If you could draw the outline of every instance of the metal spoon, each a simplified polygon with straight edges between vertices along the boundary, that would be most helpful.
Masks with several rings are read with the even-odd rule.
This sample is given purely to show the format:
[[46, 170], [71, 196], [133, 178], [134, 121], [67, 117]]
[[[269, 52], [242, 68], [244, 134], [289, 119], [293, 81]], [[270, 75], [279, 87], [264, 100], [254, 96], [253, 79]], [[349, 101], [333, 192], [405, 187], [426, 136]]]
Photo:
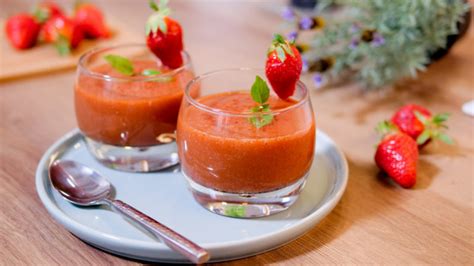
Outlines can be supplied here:
[[174, 250], [182, 254], [195, 263], [203, 263], [209, 260], [209, 253], [203, 248], [169, 228], [125, 203], [119, 200], [115, 200], [111, 198], [112, 185], [106, 179], [97, 172], [90, 168], [82, 164], [72, 161], [65, 160], [63, 161], [56, 161], [50, 166], [49, 171], [50, 179], [53, 185], [65, 199], [73, 203], [82, 206], [89, 206], [105, 204], [111, 207], [111, 209], [134, 221], [163, 241], [167, 245]]

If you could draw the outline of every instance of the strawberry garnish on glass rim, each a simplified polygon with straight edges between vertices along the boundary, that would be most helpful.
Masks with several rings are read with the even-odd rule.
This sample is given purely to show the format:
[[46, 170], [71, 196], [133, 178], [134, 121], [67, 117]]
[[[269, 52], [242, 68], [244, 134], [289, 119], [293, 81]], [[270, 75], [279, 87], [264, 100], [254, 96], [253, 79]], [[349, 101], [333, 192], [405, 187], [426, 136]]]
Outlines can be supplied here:
[[182, 34], [182, 30], [180, 24], [174, 20], [168, 17], [170, 13], [170, 10], [167, 6], [168, 0], [161, 0], [158, 5], [152, 0], [150, 0], [150, 6], [155, 12], [148, 18], [145, 30], [147, 38], [147, 44], [149, 48], [162, 62], [166, 66], [172, 69], [178, 68], [183, 65], [183, 61], [181, 53], [183, 49]]
[[299, 79], [302, 69], [302, 64], [301, 55], [294, 45], [294, 44], [286, 40], [280, 35], [276, 34], [268, 51], [265, 69], [266, 75], [274, 91], [281, 99], [285, 100], [294, 94], [296, 88], [296, 84]]

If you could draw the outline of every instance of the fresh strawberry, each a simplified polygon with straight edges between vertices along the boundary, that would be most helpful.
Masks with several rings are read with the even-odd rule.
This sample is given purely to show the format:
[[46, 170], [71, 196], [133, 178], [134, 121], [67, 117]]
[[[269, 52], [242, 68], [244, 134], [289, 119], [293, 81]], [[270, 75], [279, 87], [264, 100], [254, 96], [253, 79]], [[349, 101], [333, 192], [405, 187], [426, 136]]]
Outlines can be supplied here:
[[40, 30], [40, 25], [37, 21], [32, 15], [24, 13], [19, 14], [9, 18], [6, 23], [5, 28], [7, 38], [8, 38], [13, 46], [18, 49], [27, 49], [32, 47], [36, 44]]
[[295, 90], [297, 81], [298, 81], [302, 70], [302, 64], [301, 55], [294, 45], [285, 40], [280, 34], [276, 34], [267, 55], [266, 68], [265, 66], [266, 75], [274, 91], [280, 98], [284, 100], [292, 96]]
[[384, 171], [398, 184], [405, 188], [410, 188], [414, 186], [416, 182], [416, 172], [418, 156], [418, 147], [416, 142], [411, 137], [406, 134], [401, 132], [397, 132], [396, 126], [388, 122], [383, 122], [378, 125], [378, 130], [386, 133], [378, 145], [375, 157], [375, 161], [378, 167]]
[[168, 17], [170, 11], [166, 5], [166, 1], [161, 0], [159, 6], [152, 0], [150, 2], [150, 7], [156, 12], [150, 16], [146, 24], [146, 28], [147, 44], [149, 48], [162, 62], [166, 66], [172, 69], [175, 69], [183, 65], [183, 61], [181, 51], [183, 50], [182, 31], [180, 24], [174, 20]]
[[51, 1], [43, 1], [38, 4], [34, 12], [34, 16], [42, 23], [46, 21], [53, 16], [64, 15], [63, 11], [55, 2]]
[[61, 15], [57, 15], [52, 17], [45, 22], [42, 28], [41, 35], [42, 40], [49, 43], [53, 43], [57, 46], [58, 51], [61, 55], [65, 55], [70, 53], [72, 49], [76, 48], [83, 39], [84, 35], [82, 29], [76, 22], [69, 18], [65, 16]]
[[423, 146], [429, 143], [431, 139], [439, 139], [447, 143], [452, 143], [452, 139], [441, 131], [442, 128], [448, 128], [443, 124], [448, 118], [450, 114], [443, 113], [432, 116], [431, 112], [425, 108], [421, 106], [413, 104], [409, 104], [402, 107], [395, 113], [391, 120], [400, 130], [401, 132], [405, 133], [417, 141], [418, 145]]
[[85, 37], [94, 39], [97, 38], [106, 38], [110, 37], [110, 32], [105, 22], [104, 16], [102, 12], [99, 8], [92, 4], [88, 3], [81, 3], [77, 5], [74, 16], [74, 20], [80, 25], [84, 32]]

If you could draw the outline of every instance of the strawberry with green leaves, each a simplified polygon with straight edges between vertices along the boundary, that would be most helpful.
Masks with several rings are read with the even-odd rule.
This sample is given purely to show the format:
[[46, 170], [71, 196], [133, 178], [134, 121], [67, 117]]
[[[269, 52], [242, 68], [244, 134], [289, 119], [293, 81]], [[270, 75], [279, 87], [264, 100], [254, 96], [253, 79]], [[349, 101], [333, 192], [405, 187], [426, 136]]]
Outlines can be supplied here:
[[397, 183], [404, 188], [410, 188], [414, 186], [416, 182], [417, 161], [419, 156], [417, 143], [408, 135], [399, 131], [397, 127], [390, 122], [384, 121], [377, 126], [377, 131], [383, 134], [382, 139], [378, 145], [374, 159], [378, 167], [385, 172]]
[[431, 112], [425, 108], [421, 106], [413, 104], [409, 104], [402, 107], [394, 114], [391, 120], [400, 130], [401, 132], [405, 133], [414, 139], [421, 146], [428, 144], [433, 139], [438, 139], [449, 144], [453, 142], [449, 136], [443, 133], [443, 129], [448, 128], [444, 123], [448, 118], [450, 114], [443, 113], [432, 116]]
[[274, 91], [281, 99], [285, 100], [292, 96], [296, 88], [296, 84], [299, 79], [302, 69], [302, 60], [299, 52], [294, 45], [286, 40], [280, 35], [276, 34], [271, 46], [268, 51], [265, 69], [266, 75]]
[[146, 26], [147, 44], [149, 48], [162, 62], [166, 66], [172, 69], [178, 68], [183, 65], [183, 61], [181, 53], [183, 49], [182, 32], [180, 24], [176, 21], [168, 17], [170, 10], [167, 6], [167, 0], [161, 0], [158, 6], [153, 0], [150, 0], [150, 7], [155, 11], [148, 19]]

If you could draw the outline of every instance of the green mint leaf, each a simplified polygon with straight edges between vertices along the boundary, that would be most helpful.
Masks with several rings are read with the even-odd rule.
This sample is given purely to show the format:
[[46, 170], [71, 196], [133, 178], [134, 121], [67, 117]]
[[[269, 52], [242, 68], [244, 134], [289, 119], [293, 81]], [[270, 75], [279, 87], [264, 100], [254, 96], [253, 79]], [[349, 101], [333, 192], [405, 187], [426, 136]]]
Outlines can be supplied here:
[[445, 134], [441, 133], [440, 133], [435, 137], [438, 139], [446, 143], [451, 145], [455, 143], [454, 142], [452, 138]]
[[422, 123], [426, 125], [428, 122], [428, 120], [424, 115], [417, 111], [414, 111], [414, 114], [417, 119]]
[[421, 145], [425, 143], [431, 136], [431, 132], [429, 130], [425, 130], [417, 137], [416, 141], [418, 145]]
[[270, 92], [269, 88], [267, 84], [260, 76], [256, 76], [256, 78], [251, 88], [251, 93], [252, 99], [256, 102], [260, 104], [263, 104], [268, 100]]
[[159, 9], [158, 5], [156, 4], [154, 0], [150, 0], [149, 3], [150, 8], [155, 11], [158, 11]]
[[65, 36], [61, 35], [59, 35], [58, 39], [55, 44], [55, 46], [58, 52], [61, 56], [69, 55], [71, 52], [71, 48], [69, 42], [69, 41]]
[[279, 46], [276, 48], [277, 56], [281, 62], [284, 62], [286, 59], [286, 54], [282, 47], [280, 46]]
[[224, 214], [228, 216], [235, 217], [245, 217], [246, 215], [246, 207], [242, 205], [227, 205], [224, 210]]
[[116, 70], [121, 73], [125, 75], [131, 76], [134, 75], [134, 69], [131, 61], [128, 59], [124, 57], [116, 55], [109, 54], [109, 55], [104, 56], [104, 59]]
[[252, 99], [260, 105], [251, 108], [251, 112], [256, 114], [249, 118], [249, 122], [257, 128], [260, 128], [266, 125], [270, 124], [273, 119], [273, 114], [260, 114], [270, 111], [269, 104], [265, 102], [267, 102], [269, 98], [270, 94], [270, 90], [267, 84], [261, 77], [257, 75], [251, 89], [251, 93]]
[[142, 71], [141, 74], [145, 76], [152, 76], [161, 74], [162, 73], [158, 70], [154, 69], [146, 69]]
[[271, 123], [273, 119], [273, 115], [271, 114], [256, 114], [256, 115], [249, 118], [249, 122], [257, 128], [260, 128], [267, 125]]
[[436, 124], [440, 124], [444, 122], [449, 119], [450, 114], [448, 113], [440, 113], [442, 114], [438, 114], [433, 117], [433, 122]]

